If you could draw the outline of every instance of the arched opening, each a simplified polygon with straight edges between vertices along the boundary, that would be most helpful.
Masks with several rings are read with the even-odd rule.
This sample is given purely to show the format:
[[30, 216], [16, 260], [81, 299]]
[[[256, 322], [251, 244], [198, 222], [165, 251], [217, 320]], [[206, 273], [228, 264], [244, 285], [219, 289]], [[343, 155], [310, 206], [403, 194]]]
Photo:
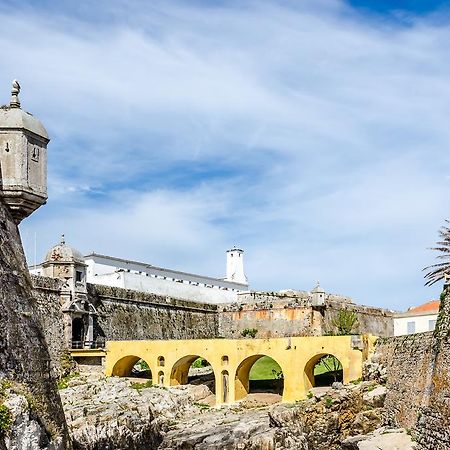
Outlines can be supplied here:
[[213, 395], [215, 392], [215, 375], [212, 367], [207, 360], [198, 355], [187, 355], [176, 362], [173, 367], [171, 373], [171, 385], [192, 384], [202, 384], [207, 386]]
[[72, 320], [72, 348], [81, 348], [83, 347], [84, 337], [85, 332], [84, 331], [84, 322], [83, 318], [79, 317], [77, 317]]
[[165, 358], [163, 356], [159, 356], [157, 360], [157, 365], [160, 367], [164, 367], [165, 365]]
[[249, 396], [252, 403], [263, 404], [275, 403], [281, 401], [284, 388], [284, 379], [282, 370], [279, 364], [271, 357], [264, 355], [254, 355], [241, 362], [236, 372], [235, 383], [235, 397], [237, 401]]
[[343, 368], [341, 363], [338, 358], [331, 354], [324, 353], [316, 355], [308, 361], [305, 367], [305, 378], [309, 387], [331, 386], [335, 382], [343, 382]]
[[222, 371], [222, 378], [221, 376], [223, 397], [222, 399], [223, 403], [228, 403], [229, 399], [229, 375], [228, 371]]
[[147, 362], [138, 356], [133, 355], [129, 355], [120, 359], [114, 366], [112, 372], [112, 376], [127, 377], [135, 377], [139, 378], [152, 379], [152, 374]]
[[164, 385], [164, 372], [160, 371], [158, 374], [158, 384], [160, 385]]

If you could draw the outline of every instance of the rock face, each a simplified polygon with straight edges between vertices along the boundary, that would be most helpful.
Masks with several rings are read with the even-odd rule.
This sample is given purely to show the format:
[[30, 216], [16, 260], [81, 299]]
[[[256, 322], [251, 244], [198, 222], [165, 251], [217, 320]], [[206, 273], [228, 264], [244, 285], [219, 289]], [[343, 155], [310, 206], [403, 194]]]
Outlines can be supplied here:
[[[75, 449], [88, 450], [128, 449], [132, 450], [165, 449], [175, 450], [198, 449], [236, 450], [240, 449], [261, 450], [281, 449], [292, 450], [334, 450], [341, 449], [342, 442], [350, 436], [359, 435], [358, 442], [363, 440], [362, 436], [380, 427], [382, 406], [385, 394], [385, 388], [369, 382], [337, 388], [315, 388], [311, 398], [294, 405], [279, 405], [247, 409], [248, 402], [218, 409], [208, 406], [208, 398], [211, 393], [206, 386], [180, 386], [167, 389], [136, 384], [132, 387], [131, 380], [123, 378], [101, 378], [88, 382], [79, 376], [71, 381], [68, 388], [61, 391], [64, 408]], [[134, 379], [133, 383], [145, 383], [143, 379]]]
[[[36, 309], [34, 300], [32, 296], [32, 288], [18, 231], [9, 211], [0, 198], [0, 378], [22, 382], [28, 389], [33, 405], [36, 422], [46, 437], [38, 447], [28, 447], [12, 444], [5, 448], [17, 449], [52, 448], [48, 445], [53, 445], [60, 449], [70, 448], [67, 431], [60, 399], [50, 372], [49, 356], [46, 343], [40, 326], [36, 318]], [[0, 436], [0, 441], [4, 440], [4, 436]]]

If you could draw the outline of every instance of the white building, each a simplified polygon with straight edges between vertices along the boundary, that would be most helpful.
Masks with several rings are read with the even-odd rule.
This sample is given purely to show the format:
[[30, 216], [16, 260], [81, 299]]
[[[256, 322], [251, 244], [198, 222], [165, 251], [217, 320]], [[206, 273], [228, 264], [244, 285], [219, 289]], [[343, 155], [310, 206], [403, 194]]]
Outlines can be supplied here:
[[[90, 283], [128, 289], [192, 301], [215, 304], [233, 302], [237, 300], [237, 294], [248, 291], [249, 286], [244, 271], [242, 250], [235, 248], [227, 251], [227, 265], [226, 278], [221, 279], [164, 268], [145, 263], [94, 253], [84, 256], [83, 260], [86, 267], [86, 281]], [[30, 273], [38, 275], [44, 275], [44, 262], [36, 267], [30, 268]]]
[[405, 313], [396, 313], [394, 316], [394, 336], [411, 334], [430, 331], [434, 330], [436, 324], [440, 303], [438, 300], [434, 300], [419, 306], [410, 308]]

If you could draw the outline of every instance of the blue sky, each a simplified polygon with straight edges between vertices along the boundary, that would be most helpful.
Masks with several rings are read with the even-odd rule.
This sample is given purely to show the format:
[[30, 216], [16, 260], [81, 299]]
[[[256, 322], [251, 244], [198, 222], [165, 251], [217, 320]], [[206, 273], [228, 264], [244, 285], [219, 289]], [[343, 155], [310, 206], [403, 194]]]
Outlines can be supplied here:
[[1, 102], [8, 102], [11, 79], [17, 78], [22, 84], [21, 106], [41, 119], [49, 131], [49, 203], [20, 225], [28, 260], [33, 263], [36, 233], [38, 262], [64, 232], [69, 243], [86, 253], [93, 251], [214, 276], [225, 275], [225, 250], [235, 244], [245, 249], [246, 272], [252, 287], [259, 290], [311, 289], [318, 279], [327, 291], [353, 296], [356, 302], [401, 310], [437, 296], [441, 287], [424, 288], [421, 269], [435, 261], [430, 249], [449, 210], [450, 125], [450, 20], [448, 2], [347, 2], [322, 0], [295, 2], [148, 2], [131, 0], [87, 2], [0, 2]]

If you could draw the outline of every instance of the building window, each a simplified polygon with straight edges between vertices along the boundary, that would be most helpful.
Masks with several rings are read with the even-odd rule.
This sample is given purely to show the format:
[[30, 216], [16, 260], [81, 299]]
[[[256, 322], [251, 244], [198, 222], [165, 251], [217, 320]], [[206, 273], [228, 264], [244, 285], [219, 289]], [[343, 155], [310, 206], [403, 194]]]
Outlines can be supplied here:
[[76, 271], [76, 282], [82, 282], [82, 272], [80, 271]]
[[409, 322], [407, 322], [407, 334], [414, 334], [415, 332], [415, 322], [413, 321]]
[[429, 330], [429, 331], [433, 331], [435, 328], [436, 324], [436, 320], [430, 320], [428, 321], [429, 327], [428, 326]]

